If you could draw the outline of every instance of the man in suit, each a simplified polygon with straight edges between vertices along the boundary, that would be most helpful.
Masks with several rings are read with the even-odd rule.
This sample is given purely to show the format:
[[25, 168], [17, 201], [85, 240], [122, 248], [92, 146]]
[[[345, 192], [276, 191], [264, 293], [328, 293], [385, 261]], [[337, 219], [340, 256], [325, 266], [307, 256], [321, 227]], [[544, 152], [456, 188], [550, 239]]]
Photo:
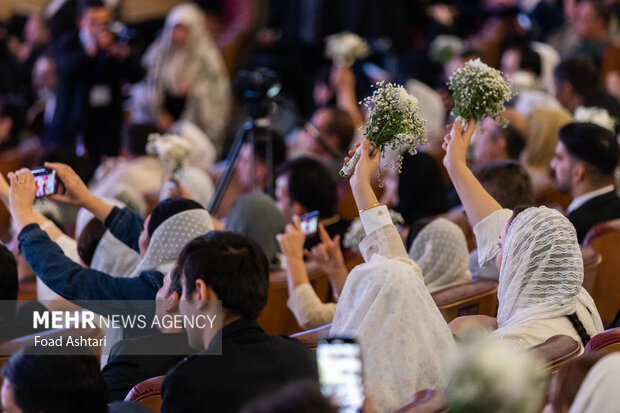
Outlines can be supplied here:
[[[166, 375], [162, 387], [163, 402], [161, 411], [165, 413], [176, 412], [236, 412], [247, 402], [272, 391], [293, 380], [306, 378], [317, 380], [318, 374], [315, 357], [310, 350], [295, 340], [286, 337], [266, 335], [255, 320], [266, 303], [269, 285], [268, 262], [260, 247], [248, 238], [238, 234], [216, 231], [196, 238], [185, 247], [177, 262], [183, 291], [179, 306], [181, 314], [188, 320], [216, 314], [222, 328], [204, 328], [188, 325], [186, 330], [190, 345], [202, 351], [180, 363]], [[217, 314], [218, 299], [221, 304], [221, 314]]]
[[620, 218], [620, 201], [613, 187], [614, 170], [618, 164], [619, 151], [617, 142], [612, 132], [600, 126], [590, 123], [570, 123], [562, 128], [559, 133], [559, 139], [551, 165], [557, 184], [558, 190], [571, 195], [573, 200], [567, 209], [568, 218], [573, 224], [577, 231], [578, 241], [581, 243], [590, 229], [596, 224], [610, 220]]

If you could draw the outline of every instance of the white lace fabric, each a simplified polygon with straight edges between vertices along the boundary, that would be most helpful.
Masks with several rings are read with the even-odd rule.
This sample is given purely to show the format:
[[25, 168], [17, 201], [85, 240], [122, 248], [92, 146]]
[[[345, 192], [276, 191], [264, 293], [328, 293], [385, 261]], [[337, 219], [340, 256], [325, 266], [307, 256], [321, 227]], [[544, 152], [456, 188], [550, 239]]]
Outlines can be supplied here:
[[617, 393], [620, 386], [620, 354], [616, 353], [612, 353], [602, 358], [591, 368], [581, 385], [570, 408], [568, 413], [612, 413], [618, 411], [618, 398]]
[[443, 218], [437, 218], [423, 228], [416, 236], [409, 251], [409, 257], [415, 261], [421, 268], [425, 283], [429, 291], [433, 292], [447, 287], [470, 282], [472, 278], [469, 268], [469, 257], [466, 239], [462, 230], [454, 223]]
[[169, 218], [159, 225], [152, 235], [146, 253], [138, 265], [131, 274], [130, 277], [135, 277], [140, 275], [144, 271], [157, 271], [167, 273], [171, 269], [185, 245], [198, 236], [205, 234], [213, 229], [211, 217], [207, 211], [203, 209], [191, 209], [176, 214]]
[[330, 332], [330, 336], [352, 336], [357, 338], [361, 346], [364, 365], [364, 384], [366, 394], [372, 397], [378, 412], [391, 412], [405, 405], [416, 391], [428, 388], [435, 388], [443, 384], [442, 365], [444, 357], [454, 351], [455, 344], [446, 322], [425, 287], [419, 267], [407, 258], [391, 259], [375, 253], [367, 263], [358, 266], [350, 273], [339, 301]]
[[518, 215], [509, 226], [503, 246], [503, 257], [500, 271], [498, 291], [499, 305], [497, 318], [499, 329], [493, 334], [497, 337], [512, 339], [520, 347], [518, 337], [522, 336], [522, 345], [534, 345], [540, 343], [527, 340], [528, 335], [541, 342], [555, 334], [568, 334], [580, 342], [579, 337], [572, 324], [564, 317], [576, 312], [588, 333], [592, 336], [602, 331], [603, 327], [600, 317], [592, 299], [582, 286], [583, 278], [583, 263], [574, 227], [562, 214], [555, 210], [544, 207], [526, 209]]

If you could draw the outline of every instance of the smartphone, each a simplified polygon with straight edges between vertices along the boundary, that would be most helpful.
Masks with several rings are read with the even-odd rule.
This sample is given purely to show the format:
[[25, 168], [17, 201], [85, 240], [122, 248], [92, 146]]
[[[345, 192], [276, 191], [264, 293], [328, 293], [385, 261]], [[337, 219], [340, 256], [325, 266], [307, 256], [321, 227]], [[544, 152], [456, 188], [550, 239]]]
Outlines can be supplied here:
[[360, 346], [353, 338], [320, 338], [316, 352], [319, 370], [319, 378], [323, 395], [331, 400], [338, 408], [340, 413], [348, 413], [361, 412], [364, 399], [362, 365]]
[[31, 170], [34, 176], [36, 187], [36, 198], [40, 198], [54, 194], [58, 193], [59, 182], [59, 178], [57, 176], [56, 171], [46, 168], [39, 168], [41, 169]]
[[307, 236], [311, 236], [315, 234], [318, 230], [319, 216], [319, 212], [320, 211], [316, 210], [305, 214], [300, 217], [301, 227], [302, 232]]

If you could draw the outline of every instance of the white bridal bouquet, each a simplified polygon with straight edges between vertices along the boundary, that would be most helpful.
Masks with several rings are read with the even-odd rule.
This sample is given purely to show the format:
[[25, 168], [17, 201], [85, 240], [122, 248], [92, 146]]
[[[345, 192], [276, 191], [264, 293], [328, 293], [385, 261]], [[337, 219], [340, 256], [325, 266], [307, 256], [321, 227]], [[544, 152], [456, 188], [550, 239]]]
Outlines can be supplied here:
[[367, 42], [359, 36], [353, 33], [347, 32], [326, 36], [326, 56], [333, 61], [336, 65], [345, 66], [351, 66], [356, 60], [366, 58], [370, 53], [370, 48]]
[[448, 382], [445, 392], [447, 406], [452, 413], [488, 412], [507, 413], [532, 413], [539, 412], [543, 394], [544, 382], [543, 364], [531, 354], [526, 352], [516, 352], [506, 345], [487, 337], [482, 339], [479, 337], [472, 340], [466, 340], [448, 362]]
[[[400, 172], [402, 165], [402, 151], [408, 150], [413, 156], [416, 152], [416, 146], [427, 143], [425, 120], [419, 116], [418, 99], [408, 94], [403, 86], [390, 83], [386, 84], [382, 81], [375, 85], [376, 89], [371, 96], [364, 99], [363, 105], [369, 109], [369, 114], [365, 123], [365, 134], [371, 145], [371, 150], [378, 148], [383, 155], [386, 149], [398, 150], [398, 155], [392, 165]], [[344, 164], [340, 172], [340, 176], [347, 176], [351, 174], [360, 158], [362, 149], [361, 144], [351, 159]]]
[[[346, 247], [359, 252], [359, 245], [366, 236], [366, 234], [361, 221], [360, 218], [356, 218], [351, 224], [349, 228], [346, 232], [343, 239], [343, 245]], [[389, 208], [389, 214], [393, 224], [396, 225], [401, 225], [404, 223], [404, 219], [401, 214]]]
[[471, 118], [478, 122], [487, 116], [499, 121], [503, 125], [507, 124], [502, 117], [502, 113], [505, 109], [504, 103], [514, 97], [510, 86], [511, 81], [503, 78], [501, 72], [486, 65], [479, 59], [469, 61], [462, 67], [457, 69], [450, 78], [447, 84], [452, 94], [454, 102], [453, 115], [465, 121]]
[[157, 155], [161, 162], [168, 176], [175, 180], [178, 180], [183, 169], [188, 166], [190, 152], [191, 148], [188, 142], [183, 138], [177, 135], [167, 134], [163, 135], [157, 134], [150, 134], [146, 148], [148, 154], [153, 155]]
[[596, 124], [609, 130], [615, 133], [616, 120], [610, 115], [606, 109], [598, 107], [588, 107], [580, 106], [575, 110], [574, 117], [574, 122], [590, 122]]

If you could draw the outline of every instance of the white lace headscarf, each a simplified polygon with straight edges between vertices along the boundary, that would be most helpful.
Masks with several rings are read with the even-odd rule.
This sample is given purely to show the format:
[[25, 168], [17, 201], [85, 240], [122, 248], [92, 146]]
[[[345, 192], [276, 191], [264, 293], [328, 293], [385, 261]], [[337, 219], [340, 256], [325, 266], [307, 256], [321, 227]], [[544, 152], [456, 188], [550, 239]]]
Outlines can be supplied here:
[[591, 369], [582, 383], [569, 410], [569, 413], [613, 413], [618, 411], [618, 390], [620, 387], [620, 354], [616, 353], [612, 353], [599, 360]]
[[583, 278], [583, 262], [574, 227], [560, 212], [545, 207], [527, 208], [518, 214], [509, 226], [503, 245], [503, 257], [500, 271], [498, 291], [499, 305], [497, 319], [499, 327], [523, 325], [531, 321], [565, 316], [576, 313], [590, 335], [602, 331], [602, 322], [592, 299], [582, 286]]
[[171, 269], [185, 245], [198, 236], [205, 234], [214, 229], [210, 214], [205, 209], [191, 209], [176, 214], [170, 217], [160, 224], [153, 233], [150, 239], [147, 251], [138, 265], [130, 275], [130, 277], [134, 277], [139, 276], [142, 271], [158, 271], [165, 274]]
[[357, 338], [361, 346], [364, 366], [364, 385], [366, 394], [371, 396], [379, 413], [392, 412], [405, 405], [417, 391], [442, 385], [445, 380], [442, 373], [442, 360], [455, 349], [455, 344], [448, 326], [425, 286], [418, 266], [410, 260], [389, 259], [375, 253], [368, 263], [357, 266], [349, 275], [338, 303], [329, 336], [351, 336]]
[[463, 232], [455, 223], [443, 218], [438, 218], [429, 223], [416, 235], [408, 255], [420, 266], [426, 287], [432, 292], [451, 286], [466, 283], [472, 281], [472, 276], [469, 270], [469, 256], [466, 239]]

